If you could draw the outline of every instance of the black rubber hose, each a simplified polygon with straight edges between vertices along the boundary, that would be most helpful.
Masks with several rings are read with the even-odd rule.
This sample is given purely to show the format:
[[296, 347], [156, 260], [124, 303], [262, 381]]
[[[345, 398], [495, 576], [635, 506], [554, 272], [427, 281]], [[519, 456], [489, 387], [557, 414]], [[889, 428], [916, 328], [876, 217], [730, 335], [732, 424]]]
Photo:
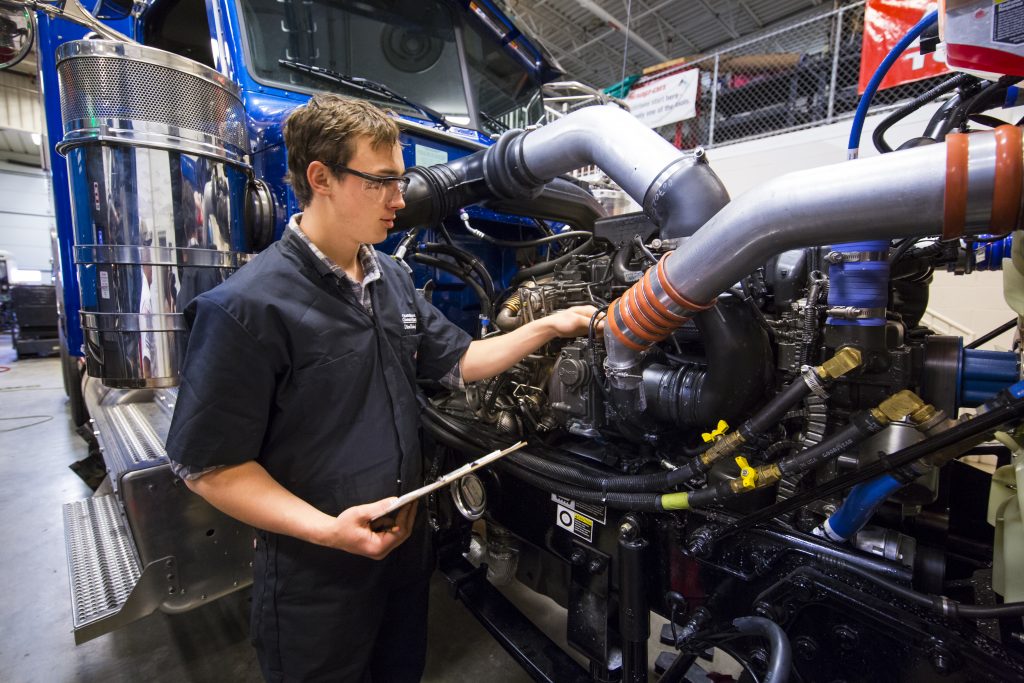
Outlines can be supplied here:
[[650, 493], [670, 488], [695, 476], [696, 472], [688, 463], [674, 470], [641, 475], [621, 475], [597, 476], [583, 472], [576, 468], [551, 461], [521, 450], [507, 457], [517, 464], [539, 474], [568, 484], [575, 485], [598, 491], [609, 491], [627, 493]]
[[474, 290], [480, 302], [481, 312], [490, 320], [493, 316], [493, 305], [483, 286], [472, 277], [469, 271], [464, 268], [459, 268], [457, 264], [427, 255], [416, 253], [412, 257], [416, 262], [445, 271], [461, 279]]
[[541, 263], [521, 270], [513, 276], [509, 287], [514, 287], [520, 283], [531, 278], [546, 275], [552, 273], [556, 268], [569, 262], [573, 257], [587, 253], [594, 247], [594, 240], [590, 239], [578, 247], [567, 253], [552, 260]]
[[[644, 475], [607, 475], [599, 474], [587, 468], [556, 462], [521, 450], [506, 457], [518, 465], [546, 478], [558, 480], [566, 484], [582, 487], [596, 492], [639, 493], [652, 493], [675, 486], [695, 476], [697, 472], [690, 462], [675, 470]], [[455, 418], [443, 414], [431, 406], [426, 406], [423, 415], [452, 432], [468, 443], [476, 444], [475, 449], [489, 447], [476, 439], [477, 435]]]
[[[680, 407], [691, 425], [715, 425], [721, 419], [735, 423], [763, 399], [770, 384], [773, 359], [769, 336], [745, 303], [732, 297], [724, 297], [715, 307], [694, 315], [694, 322], [704, 343], [708, 366], [693, 393], [693, 400]], [[774, 425], [791, 407], [787, 404], [777, 417], [772, 413], [763, 431]]]
[[955, 75], [932, 88], [899, 108], [884, 119], [876, 128], [872, 135], [872, 139], [877, 150], [882, 154], [894, 151], [884, 138], [886, 132], [896, 123], [900, 121], [913, 112], [942, 95], [955, 89], [970, 80], [974, 80], [973, 76], [961, 73]]
[[844, 565], [838, 569], [855, 574], [876, 584], [910, 602], [929, 609], [943, 617], [960, 617], [970, 619], [994, 619], [1008, 617], [1024, 617], [1024, 602], [1006, 603], [992, 606], [966, 605], [946, 597], [924, 594], [879, 576], [860, 567]]
[[538, 246], [567, 239], [583, 237], [592, 238], [593, 232], [578, 230], [559, 233], [535, 239], [520, 241], [506, 240], [492, 237], [480, 231], [472, 232], [474, 236], [487, 242], [498, 246], [510, 248], [522, 248]]
[[975, 349], [1002, 334], [1008, 331], [1017, 325], [1018, 320], [1016, 317], [1003, 324], [975, 340], [969, 344], [965, 345], [964, 349]]
[[865, 411], [852, 416], [850, 423], [821, 443], [779, 460], [778, 465], [783, 474], [787, 476], [801, 473], [826, 462], [838, 456], [852, 447], [884, 429], [886, 425], [878, 421], [869, 412]]
[[471, 253], [453, 244], [427, 243], [421, 247], [418, 251], [426, 253], [437, 253], [447, 255], [462, 262], [476, 273], [488, 294], [489, 299], [493, 300], [495, 293], [493, 281], [483, 262]]
[[621, 284], [627, 285], [631, 285], [639, 280], [643, 275], [645, 271], [635, 271], [629, 269], [628, 264], [633, 252], [633, 246], [627, 243], [618, 249], [615, 253], [611, 266], [614, 279]]
[[[695, 473], [689, 465], [672, 471], [647, 475], [627, 475], [604, 477], [573, 468], [564, 464], [551, 462], [521, 450], [506, 457], [504, 462], [514, 464], [520, 477], [524, 479], [529, 475], [543, 482], [542, 488], [557, 493], [556, 487], [566, 490], [572, 489], [572, 495], [559, 493], [573, 498], [578, 494], [588, 496], [579, 500], [602, 503], [606, 500], [614, 500], [628, 506], [635, 504], [654, 506], [645, 508], [649, 511], [664, 511], [659, 502], [660, 494], [656, 490], [673, 486], [693, 477]], [[461, 449], [473, 453], [479, 453], [480, 449], [490, 447], [477, 439], [471, 431], [454, 418], [444, 415], [431, 406], [424, 408], [424, 423], [433, 434], [439, 430], [462, 444]], [[454, 447], [461, 447], [453, 443], [445, 442]], [[642, 509], [633, 507], [626, 507], [620, 509]]]
[[506, 460], [497, 462], [496, 466], [531, 485], [551, 493], [583, 502], [604, 505], [610, 508], [647, 512], [664, 512], [661, 502], [661, 495], [648, 493], [616, 493], [596, 491], [568, 485], [542, 476]]
[[792, 668], [792, 650], [787, 636], [780, 626], [767, 618], [761, 617], [748, 616], [734, 619], [732, 625], [743, 634], [759, 635], [768, 640], [770, 654], [767, 672], [763, 679], [763, 683], [786, 683], [789, 679]]
[[985, 86], [978, 93], [968, 100], [957, 110], [956, 125], [963, 128], [971, 114], [983, 111], [1000, 102], [1007, 87], [1014, 85], [1022, 79], [1018, 76], [1005, 75], [1001, 77], [996, 81]]
[[[456, 418], [446, 415], [430, 405], [426, 405], [422, 414], [447, 430], [457, 435], [464, 441], [478, 449], [486, 448], [488, 444], [481, 438], [482, 434], [478, 432], [475, 433], [464, 425], [459, 422]], [[511, 444], [501, 444], [503, 447]]]
[[644, 243], [642, 238], [638, 235], [635, 235], [632, 241], [635, 246], [649, 263], [651, 265], [656, 265], [659, 260], [647, 247]]
[[804, 399], [810, 392], [810, 388], [802, 377], [798, 377], [770, 400], [768, 404], [743, 424], [740, 428], [741, 435], [748, 441], [763, 433], [780, 421], [785, 414], [795, 405]]
[[443, 425], [436, 422], [428, 416], [423, 416], [422, 421], [423, 425], [433, 438], [445, 445], [456, 450], [477, 454], [481, 448], [477, 445], [466, 440], [457, 434], [448, 429]]

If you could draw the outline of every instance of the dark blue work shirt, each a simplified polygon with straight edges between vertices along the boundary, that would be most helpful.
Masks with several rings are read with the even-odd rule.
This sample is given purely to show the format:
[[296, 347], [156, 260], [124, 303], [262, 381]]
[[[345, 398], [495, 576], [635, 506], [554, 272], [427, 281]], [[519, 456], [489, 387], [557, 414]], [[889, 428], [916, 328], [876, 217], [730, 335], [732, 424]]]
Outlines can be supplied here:
[[407, 273], [389, 257], [378, 258], [383, 276], [371, 284], [372, 317], [355, 298], [352, 291], [289, 229], [284, 237], [216, 288], [196, 298], [186, 310], [190, 333], [175, 410], [167, 441], [169, 458], [192, 469], [257, 461], [285, 488], [328, 514], [336, 515], [346, 508], [412, 490], [422, 483], [422, 464], [418, 436], [417, 377], [441, 380], [466, 352], [471, 338], [419, 295]]

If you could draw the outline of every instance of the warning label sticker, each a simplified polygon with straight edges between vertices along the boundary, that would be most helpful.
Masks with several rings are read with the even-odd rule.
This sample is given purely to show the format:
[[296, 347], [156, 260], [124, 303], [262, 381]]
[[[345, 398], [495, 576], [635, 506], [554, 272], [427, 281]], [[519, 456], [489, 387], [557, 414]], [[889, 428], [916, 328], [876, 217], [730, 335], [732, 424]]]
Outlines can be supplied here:
[[993, 26], [993, 42], [1019, 45], [1024, 42], [1024, 0], [997, 0], [995, 4], [995, 14]]
[[594, 522], [595, 521], [571, 509], [558, 505], [556, 512], [556, 519], [558, 526], [589, 542], [593, 542]]
[[603, 525], [606, 523], [606, 507], [599, 505], [581, 502], [553, 494], [550, 499], [557, 504], [564, 507], [578, 512]]

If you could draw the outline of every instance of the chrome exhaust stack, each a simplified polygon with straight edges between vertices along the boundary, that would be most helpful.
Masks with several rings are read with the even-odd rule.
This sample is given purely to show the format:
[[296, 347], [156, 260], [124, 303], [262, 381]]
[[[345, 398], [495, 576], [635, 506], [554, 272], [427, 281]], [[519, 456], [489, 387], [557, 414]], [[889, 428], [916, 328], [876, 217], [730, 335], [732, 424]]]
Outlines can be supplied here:
[[220, 73], [183, 57], [145, 46], [105, 40], [83, 40], [62, 44], [57, 55], [64, 137], [56, 149], [67, 157], [73, 207], [75, 250], [88, 374], [117, 389], [176, 386], [185, 343], [184, 308], [194, 296], [217, 285], [247, 260], [251, 249], [243, 221], [251, 172], [247, 160], [249, 144], [245, 115], [237, 86]]

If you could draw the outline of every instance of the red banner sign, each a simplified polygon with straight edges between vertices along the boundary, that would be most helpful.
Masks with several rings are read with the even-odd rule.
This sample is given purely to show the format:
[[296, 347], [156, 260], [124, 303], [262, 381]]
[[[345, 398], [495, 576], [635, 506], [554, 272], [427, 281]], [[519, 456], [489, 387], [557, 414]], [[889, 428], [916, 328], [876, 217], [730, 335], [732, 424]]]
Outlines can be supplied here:
[[[888, 53], [919, 20], [928, 12], [936, 9], [938, 3], [925, 0], [867, 0], [865, 11], [861, 63], [858, 92], [862, 94], [875, 71]], [[878, 89], [884, 89], [950, 72], [948, 66], [936, 59], [937, 52], [921, 55], [918, 41], [914, 41], [892, 66]]]

